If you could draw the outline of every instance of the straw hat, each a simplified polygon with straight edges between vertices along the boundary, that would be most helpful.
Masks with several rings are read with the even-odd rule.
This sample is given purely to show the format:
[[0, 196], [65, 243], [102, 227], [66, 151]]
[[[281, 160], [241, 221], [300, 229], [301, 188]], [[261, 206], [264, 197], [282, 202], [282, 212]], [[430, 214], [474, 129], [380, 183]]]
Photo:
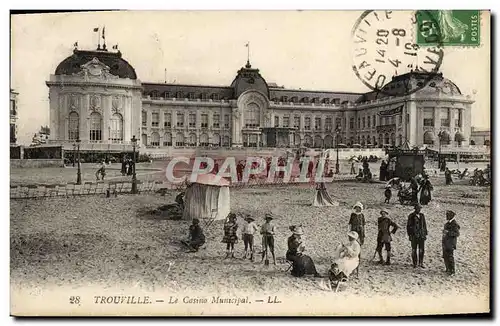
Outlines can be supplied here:
[[389, 211], [387, 209], [383, 208], [380, 210], [381, 215], [383, 213], [389, 214]]
[[274, 218], [273, 214], [271, 213], [266, 213], [265, 216], [265, 220], [273, 220]]
[[360, 237], [359, 236], [357, 232], [353, 231], [349, 231], [348, 233], [347, 231], [347, 236], [356, 240]]
[[447, 219], [452, 219], [454, 218], [456, 214], [455, 212], [450, 210], [446, 210], [446, 215]]
[[302, 235], [304, 234], [303, 230], [301, 226], [296, 226], [298, 227], [294, 227], [294, 229], [292, 231], [293, 234], [298, 235]]
[[363, 206], [364, 205], [360, 202], [356, 202], [356, 203], [353, 207], [354, 210], [357, 206], [358, 207], [362, 210], [364, 209]]
[[199, 224], [199, 219], [195, 218], [193, 218], [192, 223], [195, 224]]

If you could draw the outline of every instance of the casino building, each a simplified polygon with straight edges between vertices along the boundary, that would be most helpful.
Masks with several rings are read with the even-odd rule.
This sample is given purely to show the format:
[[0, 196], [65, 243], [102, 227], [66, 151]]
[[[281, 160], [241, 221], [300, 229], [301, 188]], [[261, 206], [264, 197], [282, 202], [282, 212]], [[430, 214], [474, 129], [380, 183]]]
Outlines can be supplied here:
[[[234, 79], [228, 86], [192, 85], [140, 81], [132, 65], [125, 60], [121, 52], [104, 50], [84, 51], [75, 48], [72, 54], [62, 61], [46, 83], [49, 88], [51, 143], [73, 144], [78, 137], [83, 145], [97, 151], [122, 150], [129, 147], [132, 136], [139, 138], [140, 152], [157, 151], [182, 147], [299, 147], [334, 148], [337, 143], [347, 146], [376, 147], [387, 145], [400, 145], [407, 140], [411, 146], [469, 145], [472, 99], [461, 92], [458, 86], [438, 73], [429, 82], [429, 74], [413, 72], [393, 77], [382, 92], [361, 93], [288, 89], [266, 81], [259, 71], [248, 62], [238, 70]], [[408, 95], [405, 89], [408, 85], [409, 89], [422, 88]]]

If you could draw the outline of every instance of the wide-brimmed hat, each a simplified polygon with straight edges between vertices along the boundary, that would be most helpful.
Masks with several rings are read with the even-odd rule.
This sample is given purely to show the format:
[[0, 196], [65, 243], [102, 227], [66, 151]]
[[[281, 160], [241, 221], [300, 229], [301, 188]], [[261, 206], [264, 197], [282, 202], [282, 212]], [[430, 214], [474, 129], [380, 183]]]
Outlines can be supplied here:
[[347, 231], [347, 236], [356, 240], [360, 237], [359, 236], [357, 232], [353, 231], [349, 231], [348, 233]]
[[360, 202], [355, 202], [357, 203], [353, 206], [353, 210], [357, 207], [358, 207], [362, 210], [364, 209], [363, 206], [364, 205]]
[[391, 188], [393, 187], [389, 184], [385, 185], [385, 188]]
[[195, 218], [193, 218], [192, 223], [195, 224], [199, 224], [199, 219]]
[[387, 209], [383, 208], [380, 210], [380, 212], [381, 214], [385, 212], [387, 214], [389, 214], [389, 211]]
[[229, 213], [228, 218], [231, 219], [236, 219], [237, 217], [238, 216], [234, 213]]
[[245, 218], [245, 221], [250, 222], [254, 222], [255, 220], [255, 219], [249, 216]]
[[414, 209], [418, 209], [417, 208], [421, 209], [423, 207], [418, 203], [416, 204], [414, 204]]
[[446, 215], [447, 219], [451, 219], [455, 217], [456, 213], [455, 212], [450, 210], [446, 210]]
[[292, 233], [298, 235], [302, 235], [304, 234], [303, 230], [301, 226], [297, 226], [293, 228]]
[[265, 220], [273, 220], [274, 218], [273, 214], [271, 213], [266, 213], [265, 216]]

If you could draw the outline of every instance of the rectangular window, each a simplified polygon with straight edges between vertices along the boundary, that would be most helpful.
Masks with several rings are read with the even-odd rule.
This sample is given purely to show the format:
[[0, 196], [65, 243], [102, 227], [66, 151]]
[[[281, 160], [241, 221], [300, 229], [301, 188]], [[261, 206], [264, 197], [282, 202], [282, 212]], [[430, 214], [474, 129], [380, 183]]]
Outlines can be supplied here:
[[320, 117], [316, 117], [315, 120], [315, 130], [320, 130], [321, 128], [321, 119]]
[[177, 113], [177, 124], [176, 122], [177, 127], [184, 127], [184, 113]]
[[366, 128], [366, 124], [365, 123], [366, 121], [364, 116], [362, 119], [362, 127], [363, 129]]
[[182, 92], [180, 91], [179, 90], [176, 94], [176, 98], [182, 98], [183, 96]]
[[434, 127], [434, 119], [432, 118], [424, 118], [423, 121], [423, 125], [427, 127]]
[[311, 118], [309, 117], [305, 117], [305, 122], [304, 129], [307, 130], [311, 130]]
[[164, 127], [167, 128], [171, 128], [172, 124], [172, 117], [171, 113], [164, 113]]
[[377, 124], [376, 119], [376, 115], [373, 115], [373, 127], [376, 127]]
[[153, 112], [152, 115], [152, 121], [151, 126], [154, 127], [159, 127], [159, 113], [157, 112]]
[[294, 119], [294, 128], [300, 129], [300, 116], [295, 116]]
[[402, 123], [402, 114], [398, 116], [399, 118], [399, 125], [403, 124]]
[[361, 120], [359, 117], [357, 120], [357, 128], [360, 129], [361, 129]]
[[289, 128], [287, 127], [289, 127], [290, 119], [289, 117], [283, 117], [283, 127]]
[[147, 112], [143, 111], [142, 114], [142, 126], [146, 127], [147, 125]]
[[369, 115], [367, 118], [367, 127], [370, 128], [371, 126], [371, 118]]
[[455, 127], [460, 128], [461, 128], [462, 124], [462, 110], [457, 110], [457, 117], [455, 121]]
[[336, 129], [341, 129], [342, 121], [342, 119], [340, 118], [336, 118]]
[[208, 114], [201, 114], [201, 128], [208, 128]]
[[441, 119], [441, 126], [446, 127], [450, 127], [450, 120], [448, 119]]
[[16, 114], [16, 107], [15, 103], [16, 104], [15, 100], [10, 100], [10, 115], [15, 116]]
[[196, 126], [196, 114], [192, 113], [190, 113], [188, 117], [189, 121], [189, 128], [195, 128]]
[[274, 127], [279, 127], [279, 116], [275, 116], [274, 119]]
[[354, 129], [354, 118], [350, 118], [349, 128], [352, 129]]
[[220, 115], [218, 114], [214, 114], [213, 117], [213, 127], [216, 128], [220, 128]]
[[224, 115], [224, 128], [229, 129], [230, 127], [230, 118], [229, 114], [225, 114], [227, 115]]
[[282, 102], [288, 102], [288, 97], [286, 96], [282, 96]]
[[328, 131], [332, 130], [332, 119], [331, 117], [327, 117], [325, 120], [325, 129]]
[[189, 98], [190, 100], [194, 100], [195, 98], [195, 93], [194, 92], [190, 92], [189, 94]]
[[215, 93], [213, 94], [212, 95], [212, 100], [219, 100], [219, 94]]

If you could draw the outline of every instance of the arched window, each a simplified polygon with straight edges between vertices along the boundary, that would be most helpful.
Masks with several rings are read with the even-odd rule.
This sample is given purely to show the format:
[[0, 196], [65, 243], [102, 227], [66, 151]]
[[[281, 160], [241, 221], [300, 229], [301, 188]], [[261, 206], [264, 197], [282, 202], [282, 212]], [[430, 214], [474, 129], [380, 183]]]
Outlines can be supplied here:
[[189, 146], [197, 146], [197, 139], [196, 134], [192, 133], [189, 136]]
[[141, 144], [145, 146], [148, 145], [147, 140], [148, 139], [147, 134], [142, 134], [141, 137]]
[[213, 134], [212, 141], [213, 146], [217, 146], [217, 147], [221, 146], [220, 135], [218, 134]]
[[184, 135], [182, 133], [178, 133], [176, 136], [176, 146], [184, 146], [185, 141], [184, 139]]
[[71, 140], [75, 140], [78, 138], [79, 134], [79, 114], [73, 111], [69, 114], [68, 121], [68, 139]]
[[391, 145], [395, 146], [396, 139], [395, 134], [396, 133], [391, 133]]
[[100, 114], [96, 112], [93, 112], [90, 116], [90, 141], [101, 141], [102, 139], [102, 118]]
[[313, 143], [312, 137], [308, 135], [304, 136], [304, 146], [307, 147], [312, 147]]
[[360, 143], [363, 147], [365, 144], [365, 136], [363, 135], [361, 139], [361, 143]]
[[160, 137], [158, 133], [156, 132], [155, 132], [151, 134], [151, 140], [150, 145], [155, 146], [159, 146], [160, 144]]
[[119, 143], [123, 141], [123, 119], [121, 115], [117, 113], [116, 113], [112, 115], [110, 122], [110, 138], [113, 143]]
[[244, 122], [245, 128], [258, 128], [260, 125], [260, 111], [258, 105], [254, 103], [249, 103], [251, 104], [248, 104], [244, 113]]
[[428, 131], [426, 131], [423, 136], [423, 143], [426, 145], [433, 145], [434, 143], [434, 136], [432, 132]]
[[325, 148], [332, 148], [334, 147], [333, 136], [331, 135], [326, 135], [324, 139], [324, 142]]
[[172, 134], [170, 133], [165, 133], [164, 135], [163, 146], [172, 146]]
[[228, 136], [224, 136], [224, 140], [223, 138], [224, 142], [223, 143], [224, 147], [229, 147], [230, 145], [230, 137]]
[[200, 144], [198, 145], [203, 146], [209, 146], [209, 142], [208, 135], [204, 133], [205, 134], [200, 135]]

